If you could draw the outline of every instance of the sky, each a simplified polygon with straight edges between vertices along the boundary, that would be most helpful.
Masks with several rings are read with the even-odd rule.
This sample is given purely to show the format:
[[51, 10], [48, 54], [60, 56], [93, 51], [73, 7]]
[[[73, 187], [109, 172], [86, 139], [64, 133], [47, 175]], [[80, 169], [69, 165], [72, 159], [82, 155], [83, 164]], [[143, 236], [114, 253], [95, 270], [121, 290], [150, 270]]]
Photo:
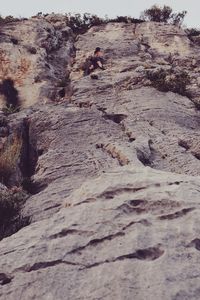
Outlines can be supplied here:
[[199, 16], [200, 2], [197, 0], [153, 0], [83, 0], [17, 0], [0, 0], [0, 14], [3, 16], [12, 15], [16, 17], [29, 17], [37, 14], [38, 12], [49, 13], [53, 12], [58, 13], [65, 13], [69, 12], [82, 13], [86, 12], [96, 14], [100, 16], [108, 15], [108, 17], [114, 17], [122, 15], [126, 15], [131, 16], [136, 18], [139, 17], [141, 12], [146, 9], [150, 7], [154, 4], [162, 5], [167, 5], [173, 8], [174, 11], [178, 12], [184, 10], [188, 12], [184, 23], [187, 27], [191, 27], [200, 28], [200, 23]]

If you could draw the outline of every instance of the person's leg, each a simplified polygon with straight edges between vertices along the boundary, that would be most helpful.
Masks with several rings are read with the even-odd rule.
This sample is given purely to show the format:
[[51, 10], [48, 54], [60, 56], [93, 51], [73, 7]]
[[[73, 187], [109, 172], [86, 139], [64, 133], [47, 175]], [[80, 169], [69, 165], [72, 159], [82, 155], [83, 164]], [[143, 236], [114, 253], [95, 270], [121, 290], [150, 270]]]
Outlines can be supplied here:
[[90, 74], [90, 65], [89, 65], [85, 68], [84, 72], [84, 76], [86, 76]]
[[91, 65], [89, 69], [91, 71], [95, 70], [94, 69], [94, 65]]
[[87, 70], [87, 75], [89, 75], [93, 72], [94, 68], [94, 66], [92, 65], [90, 65]]

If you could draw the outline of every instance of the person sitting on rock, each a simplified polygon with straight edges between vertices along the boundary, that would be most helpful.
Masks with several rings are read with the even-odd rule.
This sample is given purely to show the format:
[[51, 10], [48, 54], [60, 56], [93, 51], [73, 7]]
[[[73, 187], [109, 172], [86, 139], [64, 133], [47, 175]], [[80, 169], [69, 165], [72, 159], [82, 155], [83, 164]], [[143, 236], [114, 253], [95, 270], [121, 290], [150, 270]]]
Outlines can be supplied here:
[[97, 47], [94, 52], [94, 55], [87, 58], [85, 63], [84, 66], [83, 71], [84, 69], [84, 75], [86, 76], [93, 72], [95, 69], [99, 68], [103, 70], [105, 70], [104, 66], [103, 65], [104, 60], [103, 59], [103, 51], [102, 53], [101, 48]]

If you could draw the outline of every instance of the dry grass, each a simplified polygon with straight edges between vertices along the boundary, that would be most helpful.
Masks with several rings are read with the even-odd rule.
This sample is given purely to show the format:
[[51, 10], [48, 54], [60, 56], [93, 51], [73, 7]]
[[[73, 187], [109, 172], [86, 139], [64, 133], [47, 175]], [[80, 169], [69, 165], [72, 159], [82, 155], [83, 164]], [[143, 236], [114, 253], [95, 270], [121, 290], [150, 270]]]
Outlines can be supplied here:
[[11, 142], [6, 144], [2, 151], [0, 153], [0, 182], [1, 182], [7, 185], [10, 177], [16, 168], [17, 163], [20, 157], [21, 150], [22, 146], [22, 138], [17, 136], [15, 136]]
[[[28, 196], [21, 187], [14, 186], [10, 189], [2, 190], [0, 186], [0, 240], [16, 232], [23, 227], [29, 224], [29, 218], [24, 218], [21, 214], [21, 209]], [[22, 143], [22, 137], [16, 134], [12, 138], [7, 140], [5, 147], [1, 150], [0, 155], [0, 182], [9, 187], [11, 182], [10, 181], [11, 177], [16, 171], [18, 165], [20, 161], [20, 157], [23, 144]]]

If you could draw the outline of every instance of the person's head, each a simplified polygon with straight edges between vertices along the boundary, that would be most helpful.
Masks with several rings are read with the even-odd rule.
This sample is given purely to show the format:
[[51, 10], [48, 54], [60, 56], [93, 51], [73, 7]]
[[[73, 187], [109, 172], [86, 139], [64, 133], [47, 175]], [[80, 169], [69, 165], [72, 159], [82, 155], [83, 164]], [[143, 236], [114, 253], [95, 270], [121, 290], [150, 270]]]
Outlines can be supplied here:
[[103, 56], [103, 53], [100, 47], [97, 47], [94, 52], [94, 55], [100, 57], [98, 56]]

